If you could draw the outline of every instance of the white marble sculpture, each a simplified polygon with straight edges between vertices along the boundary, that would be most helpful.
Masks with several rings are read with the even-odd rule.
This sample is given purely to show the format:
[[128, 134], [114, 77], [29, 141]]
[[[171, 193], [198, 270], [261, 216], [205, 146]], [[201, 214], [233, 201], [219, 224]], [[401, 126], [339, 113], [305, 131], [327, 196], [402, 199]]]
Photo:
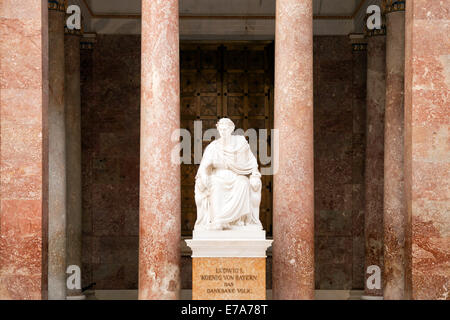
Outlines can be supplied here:
[[261, 199], [261, 175], [258, 169], [257, 161], [251, 150], [249, 145], [244, 136], [232, 135], [235, 127], [233, 122], [227, 118], [222, 118], [216, 125], [221, 138], [210, 143], [206, 148], [196, 176], [195, 185], [195, 199], [197, 207], [197, 219], [194, 230], [226, 230], [243, 229], [262, 230], [262, 225], [259, 219], [259, 207]]

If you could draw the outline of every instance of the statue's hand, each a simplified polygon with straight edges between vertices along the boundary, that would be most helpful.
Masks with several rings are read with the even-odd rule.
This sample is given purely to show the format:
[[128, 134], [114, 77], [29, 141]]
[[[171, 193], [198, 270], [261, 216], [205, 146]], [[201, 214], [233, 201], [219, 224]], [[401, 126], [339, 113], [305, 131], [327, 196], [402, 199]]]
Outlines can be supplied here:
[[250, 177], [250, 184], [252, 188], [252, 189], [256, 191], [260, 189], [262, 185], [260, 177], [253, 175], [251, 176]]

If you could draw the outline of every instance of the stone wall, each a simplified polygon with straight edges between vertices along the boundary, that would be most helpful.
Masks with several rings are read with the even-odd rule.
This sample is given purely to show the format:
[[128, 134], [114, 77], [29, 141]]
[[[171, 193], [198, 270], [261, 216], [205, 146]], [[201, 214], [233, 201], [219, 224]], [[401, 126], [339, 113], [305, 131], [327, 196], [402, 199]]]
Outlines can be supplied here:
[[[99, 35], [93, 50], [82, 50], [82, 99], [83, 225], [83, 287], [96, 282], [95, 289], [137, 289], [138, 262], [139, 176], [140, 36], [128, 35]], [[365, 125], [365, 53], [353, 53], [348, 38], [344, 36], [319, 36], [314, 38], [314, 95], [315, 183], [316, 289], [363, 289], [364, 245], [364, 213], [363, 188]], [[182, 257], [182, 288], [190, 288], [191, 266], [190, 258]], [[271, 287], [271, 264], [269, 259], [267, 285]]]
[[316, 289], [363, 289], [364, 261], [364, 179], [365, 125], [365, 74], [366, 66], [365, 51], [353, 52], [347, 36], [320, 36], [314, 38], [314, 134], [315, 208], [315, 275]]
[[99, 36], [93, 50], [81, 50], [82, 102], [82, 151], [83, 215], [83, 287], [96, 282], [95, 289], [126, 289], [137, 288], [138, 273], [139, 193], [139, 143], [140, 121], [140, 36]]

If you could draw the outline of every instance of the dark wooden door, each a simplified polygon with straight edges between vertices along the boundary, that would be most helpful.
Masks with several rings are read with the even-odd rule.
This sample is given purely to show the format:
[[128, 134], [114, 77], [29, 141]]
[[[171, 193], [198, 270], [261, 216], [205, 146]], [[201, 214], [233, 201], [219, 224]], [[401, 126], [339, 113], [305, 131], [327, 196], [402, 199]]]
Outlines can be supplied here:
[[[245, 131], [250, 128], [257, 129], [273, 129], [273, 42], [264, 41], [252, 42], [206, 43], [182, 42], [180, 46], [181, 92], [181, 127], [190, 131], [192, 139], [192, 164], [181, 164], [182, 220], [182, 235], [187, 236], [191, 235], [196, 219], [196, 207], [194, 197], [194, 185], [198, 164], [194, 164], [194, 121], [202, 120], [202, 135], [208, 128], [214, 128], [217, 121], [222, 117], [227, 117], [233, 120], [237, 129], [241, 128]], [[265, 230], [271, 235], [272, 231], [272, 176], [267, 175], [262, 177], [263, 186], [260, 210], [260, 218]], [[209, 142], [203, 142], [203, 151], [206, 146]], [[270, 130], [268, 139], [270, 142]], [[257, 158], [259, 163], [259, 153]]]

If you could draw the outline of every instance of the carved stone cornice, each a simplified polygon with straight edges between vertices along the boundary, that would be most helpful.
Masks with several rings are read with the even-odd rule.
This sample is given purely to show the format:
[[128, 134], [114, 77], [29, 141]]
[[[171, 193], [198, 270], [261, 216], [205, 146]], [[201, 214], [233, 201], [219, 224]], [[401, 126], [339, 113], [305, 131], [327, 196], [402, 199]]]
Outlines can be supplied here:
[[65, 12], [66, 10], [66, 4], [64, 0], [48, 0], [48, 10], [52, 10], [56, 11]]
[[367, 37], [380, 36], [385, 36], [386, 34], [386, 26], [383, 24], [381, 27], [381, 29], [377, 29], [369, 30], [366, 28], [365, 32], [365, 36]]
[[388, 14], [394, 12], [405, 11], [406, 0], [384, 0], [383, 3], [383, 10], [385, 14]]

